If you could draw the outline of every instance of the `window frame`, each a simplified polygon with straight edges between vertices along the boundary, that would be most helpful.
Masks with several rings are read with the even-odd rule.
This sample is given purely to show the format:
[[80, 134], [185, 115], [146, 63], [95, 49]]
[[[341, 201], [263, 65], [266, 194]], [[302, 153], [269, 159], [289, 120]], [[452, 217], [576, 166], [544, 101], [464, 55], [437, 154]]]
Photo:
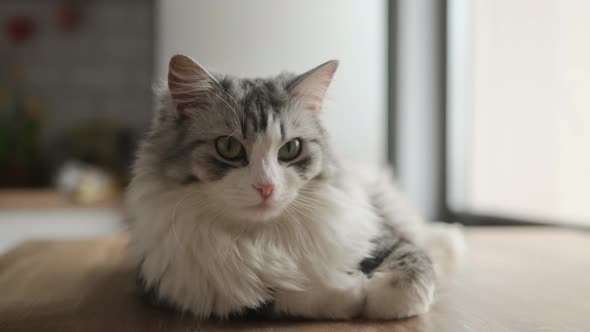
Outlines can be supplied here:
[[[455, 34], [460, 24], [466, 24], [469, 0], [436, 0], [416, 2], [412, 0], [397, 0], [389, 2], [388, 15], [388, 58], [389, 62], [388, 77], [388, 160], [396, 171], [403, 190], [409, 194], [411, 200], [416, 204], [427, 219], [448, 222], [456, 222], [470, 226], [537, 226], [541, 225], [580, 228], [585, 226], [557, 224], [546, 220], [520, 219], [505, 216], [480, 214], [467, 211], [456, 204], [457, 198], [451, 191], [451, 181], [456, 181], [461, 171], [461, 164], [457, 165], [457, 143], [453, 148], [453, 142], [464, 141], [466, 137], [460, 137], [459, 131], [450, 129], [461, 125], [457, 120], [457, 95], [458, 91], [457, 64], [469, 59], [457, 60], [457, 48], [461, 46]], [[402, 58], [410, 56], [423, 57], [415, 51], [405, 49], [408, 45], [405, 40], [427, 40], [420, 46], [433, 54], [422, 59], [424, 66], [434, 70], [435, 82], [426, 88], [437, 90], [426, 92], [431, 96], [435, 96], [441, 105], [432, 105], [425, 113], [423, 108], [418, 110], [429, 115], [423, 118], [429, 123], [421, 123], [414, 118], [410, 124], [407, 120], [408, 114], [416, 110], [398, 101], [404, 98], [417, 98], [423, 91], [409, 90], [406, 84], [408, 75]], [[420, 131], [427, 134], [426, 142], [416, 143], [409, 136], [401, 137], [399, 131]], [[414, 26], [417, 20], [421, 20], [428, 26], [427, 31], [416, 31], [416, 28], [403, 25], [408, 16], [412, 17]], [[423, 169], [420, 174], [404, 172], [409, 167], [419, 167], [416, 162], [431, 161], [435, 164]], [[406, 177], [414, 177], [418, 175], [428, 180], [423, 183], [417, 183]], [[418, 67], [410, 74], [425, 75]], [[408, 156], [407, 149], [423, 156]], [[430, 196], [420, 203], [420, 194]], [[424, 22], [430, 19], [435, 22]]]

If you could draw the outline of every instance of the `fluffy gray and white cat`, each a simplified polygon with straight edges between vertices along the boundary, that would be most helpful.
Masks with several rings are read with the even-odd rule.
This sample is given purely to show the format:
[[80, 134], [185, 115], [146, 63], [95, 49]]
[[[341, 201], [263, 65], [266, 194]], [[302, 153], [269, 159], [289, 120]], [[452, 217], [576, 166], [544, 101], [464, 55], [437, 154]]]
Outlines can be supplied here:
[[229, 317], [263, 308], [271, 314], [315, 318], [349, 318], [360, 317], [384, 319], [408, 317], [426, 312], [433, 301], [437, 263], [436, 254], [447, 247], [451, 253], [461, 246], [460, 232], [448, 226], [426, 226], [398, 192], [387, 170], [376, 172], [355, 170], [337, 161], [319, 117], [325, 93], [338, 66], [337, 61], [329, 61], [301, 75], [282, 74], [269, 79], [244, 79], [212, 74], [188, 57], [176, 54], [170, 61], [167, 88], [159, 93], [161, 104], [150, 131], [139, 148], [127, 197], [127, 205], [131, 226], [130, 252], [138, 265], [142, 286], [160, 300], [200, 317]]

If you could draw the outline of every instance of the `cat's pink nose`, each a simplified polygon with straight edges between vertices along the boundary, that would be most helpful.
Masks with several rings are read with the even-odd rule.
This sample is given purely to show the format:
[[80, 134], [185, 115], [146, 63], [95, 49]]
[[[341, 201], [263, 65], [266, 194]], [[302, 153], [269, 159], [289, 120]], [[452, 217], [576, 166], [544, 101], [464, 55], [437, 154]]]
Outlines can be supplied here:
[[258, 192], [263, 199], [265, 200], [269, 197], [270, 197], [272, 193], [275, 188], [274, 184], [266, 182], [262, 182], [252, 186], [258, 191]]

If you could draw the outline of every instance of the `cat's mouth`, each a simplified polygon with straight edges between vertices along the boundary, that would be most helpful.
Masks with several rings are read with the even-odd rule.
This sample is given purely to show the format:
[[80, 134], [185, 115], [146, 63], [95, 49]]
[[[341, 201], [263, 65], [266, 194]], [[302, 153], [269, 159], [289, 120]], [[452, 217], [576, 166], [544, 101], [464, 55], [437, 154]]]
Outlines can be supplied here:
[[267, 221], [275, 217], [280, 214], [281, 208], [279, 203], [275, 201], [266, 200], [257, 204], [248, 206], [242, 215], [244, 217], [258, 221]]
[[264, 219], [271, 218], [275, 217], [281, 214], [286, 203], [284, 198], [280, 199], [276, 198], [273, 198], [261, 201], [255, 204], [247, 206], [244, 212], [248, 211], [256, 216], [256, 218], [264, 217]]
[[263, 212], [275, 209], [278, 206], [277, 203], [270, 200], [265, 200], [258, 203], [249, 207], [249, 209], [259, 212]]
[[272, 207], [271, 203], [267, 200], [265, 200], [253, 206], [254, 209], [264, 210], [266, 209], [270, 209]]

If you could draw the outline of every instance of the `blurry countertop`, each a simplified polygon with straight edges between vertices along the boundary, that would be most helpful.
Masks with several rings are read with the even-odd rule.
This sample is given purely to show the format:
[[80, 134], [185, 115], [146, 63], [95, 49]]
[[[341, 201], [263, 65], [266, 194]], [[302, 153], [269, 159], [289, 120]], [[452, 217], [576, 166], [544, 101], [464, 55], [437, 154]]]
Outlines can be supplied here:
[[0, 193], [0, 254], [19, 244], [28, 240], [41, 239], [91, 238], [121, 233], [124, 229], [122, 206], [123, 198], [119, 196], [90, 204], [80, 204], [73, 201], [66, 196], [54, 190], [46, 189], [36, 190], [26, 189], [2, 189]]
[[118, 208], [122, 206], [123, 199], [121, 195], [114, 196], [107, 199], [92, 203], [77, 203], [64, 194], [52, 189], [0, 189], [0, 209], [34, 209], [57, 208], [83, 208], [87, 207], [94, 208]]
[[32, 242], [23, 245], [0, 258], [0, 330], [13, 331], [173, 331], [177, 332], [194, 331], [370, 331], [439, 332], [512, 331], [516, 332], [551, 331], [578, 332], [587, 331], [590, 324], [590, 302], [583, 296], [590, 294], [590, 256], [585, 254], [590, 247], [590, 233], [553, 228], [527, 227], [466, 228], [467, 250], [460, 268], [453, 273], [443, 276], [438, 291], [437, 300], [430, 312], [417, 318], [394, 321], [200, 321], [185, 315], [153, 308], [141, 301], [135, 289], [135, 269], [127, 259], [127, 238], [123, 236], [84, 241]]

